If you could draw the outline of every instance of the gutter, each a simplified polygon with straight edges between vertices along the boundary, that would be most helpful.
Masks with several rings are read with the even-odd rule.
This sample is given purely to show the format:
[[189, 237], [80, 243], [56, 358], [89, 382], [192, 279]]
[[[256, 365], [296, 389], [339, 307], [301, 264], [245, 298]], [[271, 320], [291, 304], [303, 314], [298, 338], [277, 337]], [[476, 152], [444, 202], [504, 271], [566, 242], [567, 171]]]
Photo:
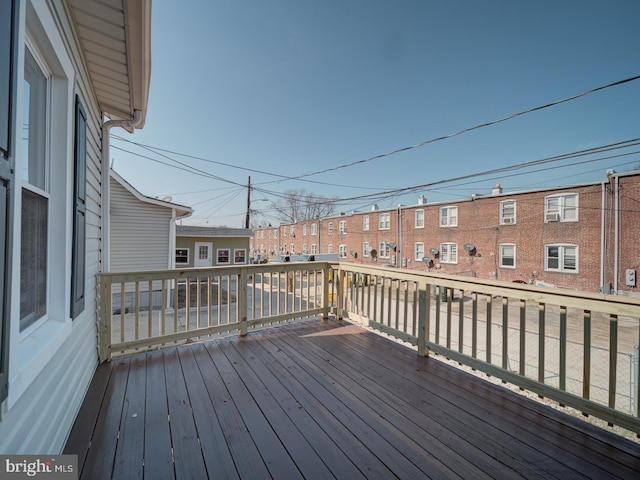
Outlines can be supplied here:
[[110, 168], [109, 164], [110, 148], [110, 130], [114, 127], [121, 127], [131, 131], [141, 125], [143, 121], [143, 112], [140, 110], [134, 110], [134, 118], [127, 120], [109, 120], [103, 123], [102, 128], [102, 133], [101, 148], [102, 152], [101, 163], [101, 207], [102, 216], [101, 221], [101, 238], [102, 244], [99, 271], [103, 273], [110, 271]]

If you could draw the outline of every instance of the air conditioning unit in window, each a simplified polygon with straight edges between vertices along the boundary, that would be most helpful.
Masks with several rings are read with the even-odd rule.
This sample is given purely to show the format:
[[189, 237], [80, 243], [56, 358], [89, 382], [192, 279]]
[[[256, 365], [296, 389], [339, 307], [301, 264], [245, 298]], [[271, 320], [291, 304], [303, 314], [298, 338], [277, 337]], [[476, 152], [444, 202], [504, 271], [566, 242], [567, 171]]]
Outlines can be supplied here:
[[546, 216], [546, 221], [549, 222], [556, 222], [560, 221], [560, 214], [558, 213], [547, 213]]
[[503, 224], [513, 224], [515, 223], [515, 219], [511, 217], [506, 217], [504, 218], [503, 219]]

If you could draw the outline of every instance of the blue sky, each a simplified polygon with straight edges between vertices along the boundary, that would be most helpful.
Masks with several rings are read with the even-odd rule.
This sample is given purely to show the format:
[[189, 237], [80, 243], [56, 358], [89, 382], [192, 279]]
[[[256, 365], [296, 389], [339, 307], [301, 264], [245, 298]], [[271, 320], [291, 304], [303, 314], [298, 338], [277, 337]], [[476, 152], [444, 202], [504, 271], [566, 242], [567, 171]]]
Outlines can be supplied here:
[[[640, 137], [640, 79], [503, 122], [381, 158], [365, 160], [515, 114], [640, 74], [640, 2], [636, 0], [441, 0], [435, 1], [321, 0], [187, 0], [181, 2], [154, 0], [152, 23], [152, 75], [146, 127], [132, 135], [115, 130], [111, 153], [115, 170], [145, 195], [163, 197], [195, 208], [189, 224], [242, 227], [245, 213], [248, 175], [253, 185], [252, 206], [265, 221], [276, 222], [263, 199], [274, 200], [287, 190], [300, 189], [318, 195], [341, 197], [339, 211], [366, 210], [375, 202], [382, 208], [415, 204], [422, 193], [429, 202], [452, 200], [489, 192], [498, 181], [506, 192], [602, 180], [608, 167], [624, 172], [640, 164], [640, 145], [545, 165], [546, 171], [530, 169], [429, 186], [404, 193], [374, 196], [380, 192], [427, 184]], [[128, 142], [165, 150], [160, 153]], [[290, 179], [326, 169], [325, 173]], [[597, 161], [607, 155], [626, 155]]]

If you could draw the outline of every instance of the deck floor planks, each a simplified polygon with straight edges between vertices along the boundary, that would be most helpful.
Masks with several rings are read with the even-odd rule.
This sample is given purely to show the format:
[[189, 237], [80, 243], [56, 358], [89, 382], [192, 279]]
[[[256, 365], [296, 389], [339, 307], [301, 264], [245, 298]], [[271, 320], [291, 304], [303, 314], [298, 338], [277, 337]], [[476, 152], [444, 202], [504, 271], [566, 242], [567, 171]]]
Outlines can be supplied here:
[[[311, 320], [250, 333], [247, 337], [220, 338], [116, 359], [98, 368], [86, 398], [92, 405], [83, 405], [64, 451], [83, 456], [81, 479], [116, 478], [120, 480], [140, 478], [140, 468], [144, 459], [144, 478], [196, 478], [478, 478], [636, 478], [640, 467], [640, 448], [634, 443], [439, 361], [438, 357], [420, 358], [414, 351], [366, 330], [352, 334], [358, 328], [347, 322]], [[144, 417], [145, 427], [136, 429], [139, 417]]]
[[[312, 338], [304, 338], [305, 342], [295, 340], [290, 336], [282, 339], [303, 356], [305, 352], [308, 361], [314, 361], [318, 368], [333, 369], [328, 375], [333, 380], [338, 380], [344, 395], [355, 395], [355, 401], [361, 401], [364, 405], [364, 411], [372, 428], [386, 428], [380, 433], [389, 438], [393, 438], [400, 442], [397, 449], [410, 455], [411, 459], [426, 473], [433, 475], [438, 472], [448, 478], [455, 474], [463, 478], [492, 478], [513, 475], [514, 471], [501, 462], [479, 451], [474, 445], [467, 443], [464, 438], [452, 434], [423, 413], [424, 401], [412, 406], [404, 400], [407, 384], [399, 385], [392, 389], [386, 389], [374, 378], [368, 378], [366, 372], [370, 361], [368, 357], [363, 358], [364, 363], [352, 357], [349, 362], [334, 362], [338, 352], [334, 351], [327, 356], [325, 349], [314, 344]], [[451, 438], [450, 444], [441, 444], [443, 436]], [[423, 445], [430, 445], [427, 450]], [[465, 452], [463, 456], [458, 452]]]
[[353, 463], [343, 450], [343, 446], [338, 445], [321, 427], [311, 414], [286, 387], [282, 382], [282, 375], [276, 375], [277, 371], [273, 367], [273, 360], [266, 363], [254, 349], [250, 342], [230, 342], [240, 356], [244, 357], [251, 356], [256, 360], [251, 362], [252, 369], [259, 378], [265, 379], [269, 386], [269, 391], [278, 399], [282, 408], [316, 452], [330, 470], [332, 475], [337, 478], [346, 478], [355, 480], [364, 476]]
[[[487, 382], [468, 382], [465, 388], [470, 390], [468, 395], [461, 397], [461, 404], [467, 404], [471, 408], [477, 403], [474, 399], [483, 399], [484, 408], [493, 419], [493, 423], [510, 432], [520, 442], [524, 442], [523, 434], [530, 435], [528, 447], [540, 450], [551, 459], [557, 458], [558, 448], [565, 452], [561, 459], [570, 468], [583, 468], [590, 463], [594, 471], [600, 470], [601, 478], [606, 478], [610, 470], [615, 468], [619, 474], [632, 476], [640, 467], [640, 452], [633, 442], [615, 442], [615, 435], [588, 424], [566, 414], [529, 399], [523, 400], [521, 396], [504, 388], [498, 387]], [[439, 362], [430, 369], [430, 379], [440, 385], [440, 390], [452, 392], [452, 387], [458, 382], [452, 381], [452, 376], [465, 378], [466, 373]], [[420, 359], [410, 349], [399, 350], [399, 356], [392, 357], [394, 371], [407, 370], [406, 378], [411, 381], [418, 381], [421, 377], [416, 375], [406, 366], [413, 364], [420, 368]], [[518, 422], [501, 422], [503, 414], [507, 412], [517, 416]], [[566, 435], [569, 426], [576, 426], [575, 435]], [[622, 449], [610, 447], [612, 443], [626, 446]], [[352, 348], [358, 348], [358, 340], [348, 344]], [[367, 347], [360, 345], [360, 352]], [[388, 382], [392, 377], [383, 377]], [[588, 431], [591, 435], [583, 435]]]
[[165, 372], [167, 387], [167, 400], [170, 422], [171, 442], [173, 449], [175, 475], [178, 480], [188, 480], [206, 478], [207, 474], [194, 420], [189, 396], [185, 382], [184, 374], [179, 359], [176, 346], [163, 349]]
[[142, 354], [131, 357], [123, 407], [120, 424], [119, 440], [116, 449], [113, 471], [113, 478], [142, 478], [143, 474], [145, 406], [146, 378], [146, 356]]
[[242, 478], [269, 478], [269, 472], [243, 420], [243, 413], [239, 411], [227, 389], [227, 388], [216, 367], [215, 360], [211, 355], [205, 343], [197, 343], [190, 346], [202, 377], [209, 397], [234, 461], [238, 474]]
[[105, 393], [105, 399], [99, 412], [89, 451], [82, 469], [82, 475], [93, 480], [107, 479], [111, 478], [122, 411], [130, 362], [130, 358], [121, 358], [113, 362], [111, 375]]
[[163, 352], [159, 350], [147, 354], [146, 388], [145, 399], [145, 437], [144, 460], [144, 477], [156, 480], [175, 479], [173, 462], [171, 435], [168, 415], [167, 398], [167, 386], [165, 378]]
[[284, 406], [271, 393], [277, 381], [267, 376], [258, 376], [254, 370], [255, 364], [259, 362], [254, 358], [240, 356], [230, 341], [220, 345], [222, 350], [236, 371], [237, 375], [243, 380], [247, 389], [260, 409], [265, 418], [290, 456], [304, 478], [323, 480], [333, 477], [331, 471], [314, 450], [297, 426], [291, 419], [284, 410]]
[[207, 472], [209, 478], [220, 478], [229, 479], [240, 478], [214, 408], [210, 399], [203, 379], [194, 356], [193, 348], [181, 348], [177, 350], [179, 355], [185, 382], [189, 391], [189, 398]]

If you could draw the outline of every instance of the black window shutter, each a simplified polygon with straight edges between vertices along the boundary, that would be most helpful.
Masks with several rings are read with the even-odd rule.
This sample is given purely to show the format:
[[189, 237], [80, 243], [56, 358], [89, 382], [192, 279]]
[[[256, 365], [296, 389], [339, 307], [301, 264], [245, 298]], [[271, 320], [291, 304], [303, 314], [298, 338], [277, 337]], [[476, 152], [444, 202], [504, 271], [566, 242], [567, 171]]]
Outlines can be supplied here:
[[86, 167], [87, 145], [87, 117], [79, 98], [76, 96], [75, 123], [74, 169], [74, 217], [72, 250], [71, 305], [71, 317], [75, 318], [84, 310], [85, 302], [85, 271], [86, 221]]
[[9, 261], [11, 250], [11, 241], [13, 229], [12, 200], [15, 182], [14, 178], [11, 137], [13, 133], [12, 125], [14, 116], [13, 108], [16, 93], [15, 86], [17, 47], [17, 16], [20, 0], [1, 0], [0, 5], [0, 224], [2, 228], [0, 235], [0, 403], [8, 396], [9, 320], [8, 316], [11, 281]]

